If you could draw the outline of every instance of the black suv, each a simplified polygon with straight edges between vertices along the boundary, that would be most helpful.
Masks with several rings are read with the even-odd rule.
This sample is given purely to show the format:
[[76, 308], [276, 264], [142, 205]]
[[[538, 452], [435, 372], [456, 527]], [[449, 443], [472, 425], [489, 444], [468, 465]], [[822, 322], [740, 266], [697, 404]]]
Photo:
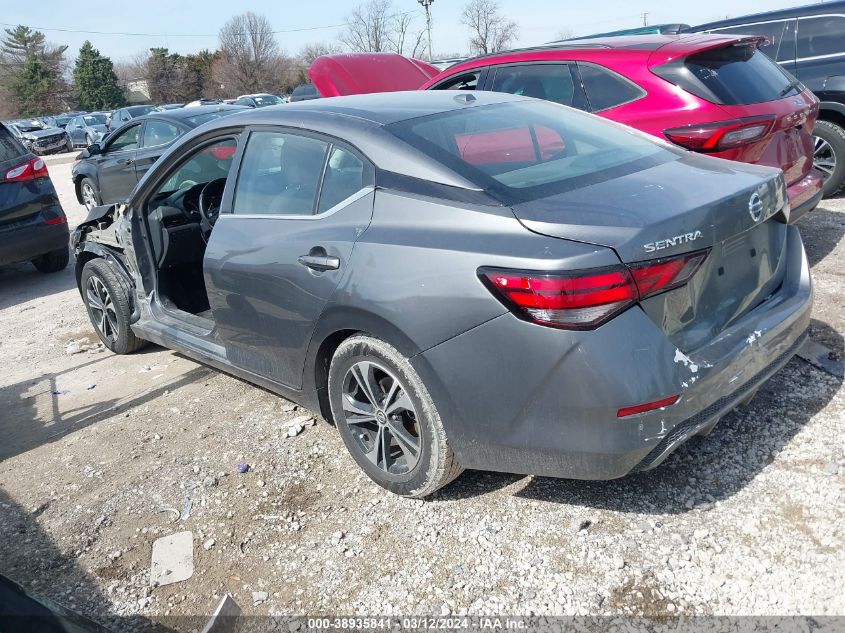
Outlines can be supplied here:
[[845, 180], [845, 1], [836, 1], [750, 15], [691, 27], [689, 32], [707, 32], [731, 34], [758, 34], [767, 37], [767, 44], [760, 49], [814, 92], [820, 101], [819, 118], [814, 131], [815, 141], [814, 165], [825, 175], [824, 195], [829, 196], [839, 190]]
[[66, 218], [48, 173], [43, 159], [35, 155], [21, 144], [4, 125], [0, 122], [0, 266], [21, 262], [31, 261], [38, 271], [46, 273], [57, 272], [65, 268], [69, 260], [69, 232]]

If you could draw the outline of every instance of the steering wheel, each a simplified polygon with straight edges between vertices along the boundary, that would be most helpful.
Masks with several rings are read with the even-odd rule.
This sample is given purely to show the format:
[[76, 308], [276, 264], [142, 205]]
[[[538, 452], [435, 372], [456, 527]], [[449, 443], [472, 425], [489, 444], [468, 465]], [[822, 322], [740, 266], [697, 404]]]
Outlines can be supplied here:
[[198, 209], [200, 213], [200, 223], [203, 233], [203, 237], [207, 240], [218, 217], [224, 189], [225, 188], [226, 178], [219, 178], [208, 183], [203, 187], [199, 195], [198, 202]]

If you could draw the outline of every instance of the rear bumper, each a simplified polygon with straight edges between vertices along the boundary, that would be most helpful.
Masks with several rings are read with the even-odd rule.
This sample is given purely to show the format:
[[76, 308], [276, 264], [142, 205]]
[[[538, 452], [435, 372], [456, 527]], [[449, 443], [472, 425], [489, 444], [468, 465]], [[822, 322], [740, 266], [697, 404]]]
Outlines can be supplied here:
[[792, 224], [796, 222], [807, 213], [812, 210], [818, 205], [822, 198], [823, 177], [818, 170], [812, 169], [809, 174], [800, 180], [788, 186], [787, 191], [791, 209], [789, 223]]
[[[654, 467], [691, 435], [705, 431], [746, 398], [791, 358], [803, 338], [811, 316], [812, 292], [809, 269], [798, 229], [788, 228], [787, 269], [783, 285], [774, 295], [701, 348], [682, 354], [640, 308], [632, 308], [593, 332], [569, 332], [533, 325], [506, 314], [420, 354], [412, 359], [435, 401], [451, 443], [463, 467], [508, 472], [583, 479], [610, 479]], [[657, 400], [679, 393], [679, 401], [671, 407], [623, 418], [615, 415], [619, 408]]]
[[5, 230], [0, 226], [0, 265], [5, 265], [28, 261], [52, 251], [69, 247], [69, 230], [66, 222], [61, 224], [49, 225], [38, 223]]

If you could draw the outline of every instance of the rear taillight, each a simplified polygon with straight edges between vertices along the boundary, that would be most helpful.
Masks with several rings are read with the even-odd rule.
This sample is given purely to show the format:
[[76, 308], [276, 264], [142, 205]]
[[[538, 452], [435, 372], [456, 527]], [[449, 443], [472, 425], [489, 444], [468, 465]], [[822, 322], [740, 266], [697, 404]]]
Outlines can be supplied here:
[[530, 272], [485, 268], [479, 269], [479, 277], [494, 294], [519, 317], [538, 324], [567, 329], [593, 329], [643, 299], [680, 286], [688, 282], [707, 255], [707, 250], [694, 253], [630, 265], [563, 273]]
[[760, 116], [719, 122], [700, 124], [696, 124], [664, 130], [664, 135], [674, 143], [691, 150], [701, 152], [714, 152], [742, 146], [756, 141], [766, 136], [772, 129], [776, 120], [774, 116]]
[[22, 182], [32, 180], [39, 178], [48, 177], [48, 172], [44, 161], [40, 158], [34, 158], [29, 161], [6, 171], [3, 177], [3, 182]]

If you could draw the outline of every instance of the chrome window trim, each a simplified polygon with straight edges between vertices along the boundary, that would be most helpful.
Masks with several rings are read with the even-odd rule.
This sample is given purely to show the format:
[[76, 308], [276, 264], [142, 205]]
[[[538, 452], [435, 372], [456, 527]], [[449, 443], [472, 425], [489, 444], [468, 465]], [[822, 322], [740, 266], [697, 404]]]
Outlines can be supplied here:
[[330, 208], [321, 213], [315, 214], [281, 214], [277, 213], [271, 214], [250, 213], [246, 214], [228, 213], [218, 215], [217, 224], [224, 218], [263, 219], [292, 220], [318, 220], [334, 214], [343, 208], [375, 191], [375, 186], [371, 185], [367, 185]]

